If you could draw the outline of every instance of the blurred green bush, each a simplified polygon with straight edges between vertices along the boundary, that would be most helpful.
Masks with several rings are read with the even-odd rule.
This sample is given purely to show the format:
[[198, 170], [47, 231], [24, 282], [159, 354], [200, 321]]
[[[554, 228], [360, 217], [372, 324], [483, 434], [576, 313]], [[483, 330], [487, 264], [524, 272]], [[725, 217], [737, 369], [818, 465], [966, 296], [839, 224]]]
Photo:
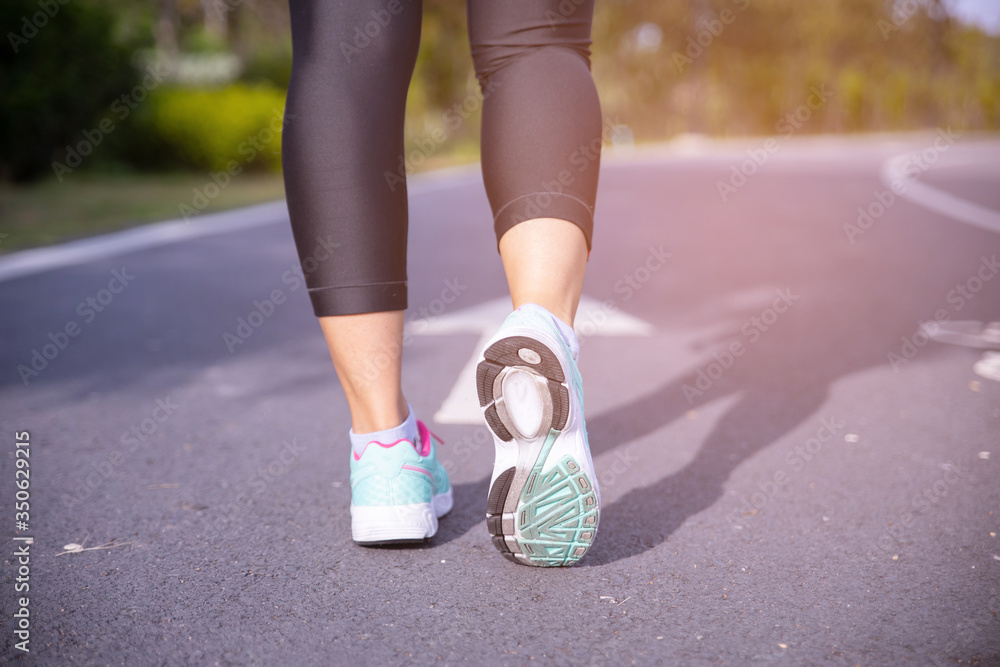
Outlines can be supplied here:
[[199, 169], [224, 170], [232, 161], [249, 171], [280, 170], [281, 130], [286, 91], [269, 84], [233, 84], [225, 87], [193, 89], [164, 86], [151, 94], [149, 99], [140, 109], [123, 148], [130, 162], [149, 167], [185, 167]]

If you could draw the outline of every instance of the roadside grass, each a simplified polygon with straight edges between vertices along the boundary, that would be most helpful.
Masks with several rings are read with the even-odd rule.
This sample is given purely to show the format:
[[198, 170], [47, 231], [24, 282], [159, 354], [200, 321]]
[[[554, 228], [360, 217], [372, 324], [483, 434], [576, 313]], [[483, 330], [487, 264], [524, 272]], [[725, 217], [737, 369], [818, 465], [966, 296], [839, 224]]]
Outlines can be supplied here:
[[[201, 190], [211, 181], [206, 173], [194, 172], [148, 173], [112, 173], [94, 171], [73, 173], [61, 183], [54, 178], [27, 185], [0, 183], [0, 254], [109, 232], [158, 221], [182, 218], [181, 203], [192, 207], [196, 188]], [[214, 212], [282, 199], [284, 195], [282, 176], [276, 173], [249, 173], [236, 175], [201, 212]], [[415, 170], [421, 172], [478, 160], [478, 151], [465, 147], [447, 154], [431, 156]]]
[[[208, 180], [204, 174], [182, 172], [159, 174], [122, 174], [78, 173], [60, 183], [53, 179], [27, 185], [0, 184], [0, 233], [8, 235], [0, 239], [0, 254], [98, 234], [151, 222], [182, 217], [179, 204], [191, 205], [195, 188], [203, 188]], [[204, 210], [217, 211], [284, 198], [284, 188], [280, 174], [244, 174], [233, 179]]]

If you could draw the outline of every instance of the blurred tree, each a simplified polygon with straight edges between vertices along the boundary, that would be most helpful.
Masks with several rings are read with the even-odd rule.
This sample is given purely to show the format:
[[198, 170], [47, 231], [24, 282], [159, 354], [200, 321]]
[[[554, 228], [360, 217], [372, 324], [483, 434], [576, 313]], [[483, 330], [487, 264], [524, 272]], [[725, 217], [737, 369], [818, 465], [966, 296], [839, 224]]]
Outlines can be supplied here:
[[[820, 90], [830, 93], [791, 130], [798, 133], [897, 130], [950, 126], [957, 130], [1000, 130], [1000, 39], [950, 19], [943, 0], [691, 0], [654, 3], [648, 0], [599, 0], [593, 25], [592, 66], [605, 115], [610, 121], [630, 126], [637, 140], [658, 140], [688, 131], [720, 135], [773, 134], [787, 131], [786, 119]], [[135, 85], [127, 49], [153, 45], [162, 63], [176, 63], [192, 50], [239, 57], [242, 82], [286, 88], [292, 68], [287, 0], [71, 0], [38, 29], [32, 22], [39, 11], [39, 0], [2, 0], [0, 21], [10, 29], [11, 48], [0, 54], [0, 94], [4, 100], [0, 158], [2, 178], [24, 178], [43, 172], [68, 144], [89, 128], [111, 100]], [[471, 111], [435, 151], [469, 150], [479, 137], [478, 91], [469, 55], [465, 3], [460, 0], [423, 0], [422, 40], [409, 95], [406, 137], [415, 142], [443, 125], [444, 114], [465, 104]], [[128, 128], [110, 139], [106, 149], [127, 139], [148, 153], [157, 153], [158, 137], [140, 140]], [[157, 160], [136, 160], [137, 151], [124, 148], [123, 160], [154, 166]]]
[[[996, 120], [1000, 39], [959, 24], [949, 17], [941, 0], [828, 0], [806, 3], [795, 0], [689, 0], [684, 3], [657, 3], [623, 0], [598, 2], [594, 30], [594, 70], [605, 113], [631, 125], [640, 139], [659, 139], [684, 131], [717, 134], [773, 134], [786, 116], [808, 101], [812, 88], [825, 86], [833, 94], [794, 131], [801, 133], [914, 129], [949, 125], [957, 129], [999, 129]], [[660, 48], [643, 52], [630, 47], [640, 26], [653, 23], [662, 35]]]
[[0, 50], [0, 98], [3, 102], [0, 118], [0, 178], [21, 180], [33, 178], [51, 171], [51, 162], [64, 156], [65, 146], [83, 141], [96, 148], [107, 134], [96, 126], [97, 117], [116, 97], [130, 90], [139, 81], [139, 73], [130, 63], [130, 54], [137, 43], [125, 44], [115, 37], [116, 18], [108, 8], [90, 0], [78, 0], [65, 4], [53, 3], [51, 13], [42, 9], [37, 0], [4, 0], [0, 5], [0, 25], [9, 26], [8, 44]]
[[215, 40], [222, 42], [226, 41], [228, 37], [228, 33], [230, 9], [228, 4], [219, 0], [201, 0], [201, 8], [205, 31]]
[[176, 0], [156, 0], [157, 14], [155, 37], [156, 48], [163, 60], [168, 63], [175, 63], [179, 54], [178, 41], [179, 15]]

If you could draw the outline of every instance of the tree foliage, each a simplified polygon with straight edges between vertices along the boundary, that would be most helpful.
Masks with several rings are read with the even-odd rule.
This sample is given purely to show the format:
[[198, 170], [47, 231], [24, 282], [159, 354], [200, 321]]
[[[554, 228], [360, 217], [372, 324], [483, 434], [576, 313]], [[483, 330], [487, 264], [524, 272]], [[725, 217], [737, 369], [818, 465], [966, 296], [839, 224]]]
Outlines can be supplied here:
[[[637, 140], [661, 140], [686, 131], [718, 135], [771, 134], [787, 130], [789, 115], [800, 114], [792, 130], [801, 133], [905, 130], [938, 127], [966, 130], [1000, 130], [1000, 39], [950, 19], [939, 0], [690, 0], [663, 2], [648, 0], [598, 0], [593, 29], [592, 66], [606, 119], [630, 127]], [[55, 0], [6, 0], [0, 4], [0, 22], [12, 37], [45, 6], [56, 10], [25, 44], [12, 42], [0, 55], [0, 95], [4, 101], [0, 129], [0, 168], [3, 176], [24, 178], [46, 171], [54, 158], [136, 83], [137, 69], [129, 66], [131, 47], [155, 44], [157, 53], [168, 60], [184, 53], [232, 53], [240, 58], [243, 83], [286, 87], [292, 67], [287, 0]], [[450, 109], [476, 107], [477, 87], [469, 54], [464, 3], [457, 0], [423, 0], [422, 42], [408, 100], [407, 137], [413, 142], [434, 132]], [[464, 117], [441, 151], [476, 145], [478, 110]], [[157, 160], [137, 160], [127, 147], [120, 155], [133, 164], [156, 165]]]
[[50, 163], [59, 157], [61, 148], [80, 139], [84, 131], [93, 131], [96, 119], [116, 97], [130, 90], [139, 80], [139, 72], [130, 64], [131, 46], [115, 34], [116, 17], [106, 8], [86, 0], [61, 3], [56, 0], [4, 0], [0, 5], [0, 26], [4, 27], [5, 43], [0, 49], [0, 98], [3, 110], [0, 119], [0, 177], [25, 180], [50, 170]]

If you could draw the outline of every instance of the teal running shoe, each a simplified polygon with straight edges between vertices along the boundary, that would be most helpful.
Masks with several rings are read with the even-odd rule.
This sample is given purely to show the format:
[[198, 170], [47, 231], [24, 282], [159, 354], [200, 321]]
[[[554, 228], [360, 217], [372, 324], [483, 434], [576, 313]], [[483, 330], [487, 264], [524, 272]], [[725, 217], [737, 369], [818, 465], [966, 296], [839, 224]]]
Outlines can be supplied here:
[[418, 419], [418, 443], [404, 439], [388, 444], [370, 441], [360, 456], [352, 451], [350, 461], [352, 497], [351, 509], [353, 541], [365, 545], [395, 543], [420, 542], [435, 535], [438, 529], [438, 520], [453, 508], [453, 495], [447, 472], [436, 458], [437, 448], [441, 441]]
[[496, 455], [487, 504], [487, 528], [497, 549], [508, 559], [521, 564], [537, 566], [567, 566], [576, 563], [590, 549], [598, 529], [600, 497], [585, 427], [582, 384], [575, 358], [550, 313], [536, 304], [526, 304], [508, 316], [496, 335], [485, 345], [477, 369], [477, 389], [486, 422], [494, 436]]

